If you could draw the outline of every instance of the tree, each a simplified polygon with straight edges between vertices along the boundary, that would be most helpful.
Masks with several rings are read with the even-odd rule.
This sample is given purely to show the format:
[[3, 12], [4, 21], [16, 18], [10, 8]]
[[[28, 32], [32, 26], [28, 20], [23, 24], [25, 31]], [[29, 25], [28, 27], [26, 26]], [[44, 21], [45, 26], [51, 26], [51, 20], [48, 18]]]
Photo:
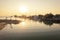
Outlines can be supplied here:
[[38, 15], [38, 18], [41, 19], [42, 19], [43, 15]]
[[16, 21], [16, 19], [17, 15], [14, 15]]
[[51, 13], [47, 14], [43, 17], [48, 18], [53, 18], [55, 16]]
[[17, 15], [14, 15], [14, 17], [17, 17]]

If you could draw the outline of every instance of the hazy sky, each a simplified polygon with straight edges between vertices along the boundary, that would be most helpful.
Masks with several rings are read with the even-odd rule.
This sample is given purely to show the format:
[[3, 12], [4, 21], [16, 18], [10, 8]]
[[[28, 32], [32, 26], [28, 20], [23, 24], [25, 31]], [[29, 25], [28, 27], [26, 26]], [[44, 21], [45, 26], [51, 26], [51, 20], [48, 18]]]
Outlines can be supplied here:
[[25, 14], [28, 15], [41, 14], [45, 14], [51, 12], [55, 14], [56, 14], [60, 13], [60, 0], [0, 0], [0, 15], [15, 15], [13, 14], [21, 15], [22, 14], [19, 10], [20, 6], [22, 5], [27, 6], [29, 10], [27, 10], [29, 11]]

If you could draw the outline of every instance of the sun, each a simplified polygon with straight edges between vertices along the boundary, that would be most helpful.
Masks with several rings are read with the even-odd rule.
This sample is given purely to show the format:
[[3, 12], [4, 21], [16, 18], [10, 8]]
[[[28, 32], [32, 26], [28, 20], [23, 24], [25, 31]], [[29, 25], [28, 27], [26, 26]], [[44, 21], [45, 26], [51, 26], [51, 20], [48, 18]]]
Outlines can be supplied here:
[[27, 12], [28, 10], [27, 6], [21, 6], [19, 9], [20, 12]]

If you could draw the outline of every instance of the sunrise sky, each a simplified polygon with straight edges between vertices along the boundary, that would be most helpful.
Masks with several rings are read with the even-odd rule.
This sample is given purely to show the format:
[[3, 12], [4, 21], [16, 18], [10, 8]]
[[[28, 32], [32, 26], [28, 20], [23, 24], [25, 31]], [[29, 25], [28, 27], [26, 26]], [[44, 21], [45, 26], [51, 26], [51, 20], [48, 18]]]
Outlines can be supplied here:
[[51, 12], [55, 14], [59, 14], [60, 12], [60, 0], [0, 0], [0, 16], [4, 16], [15, 15], [32, 15], [45, 14]]

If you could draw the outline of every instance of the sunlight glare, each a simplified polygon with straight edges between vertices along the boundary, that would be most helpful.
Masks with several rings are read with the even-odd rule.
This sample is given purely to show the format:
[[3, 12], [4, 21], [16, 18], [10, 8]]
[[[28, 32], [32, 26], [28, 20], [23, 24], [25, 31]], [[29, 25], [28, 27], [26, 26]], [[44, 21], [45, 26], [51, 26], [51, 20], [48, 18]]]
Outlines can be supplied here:
[[28, 10], [27, 6], [21, 6], [19, 9], [20, 12], [27, 12]]
[[24, 21], [20, 23], [22, 26], [25, 26], [26, 24]]

